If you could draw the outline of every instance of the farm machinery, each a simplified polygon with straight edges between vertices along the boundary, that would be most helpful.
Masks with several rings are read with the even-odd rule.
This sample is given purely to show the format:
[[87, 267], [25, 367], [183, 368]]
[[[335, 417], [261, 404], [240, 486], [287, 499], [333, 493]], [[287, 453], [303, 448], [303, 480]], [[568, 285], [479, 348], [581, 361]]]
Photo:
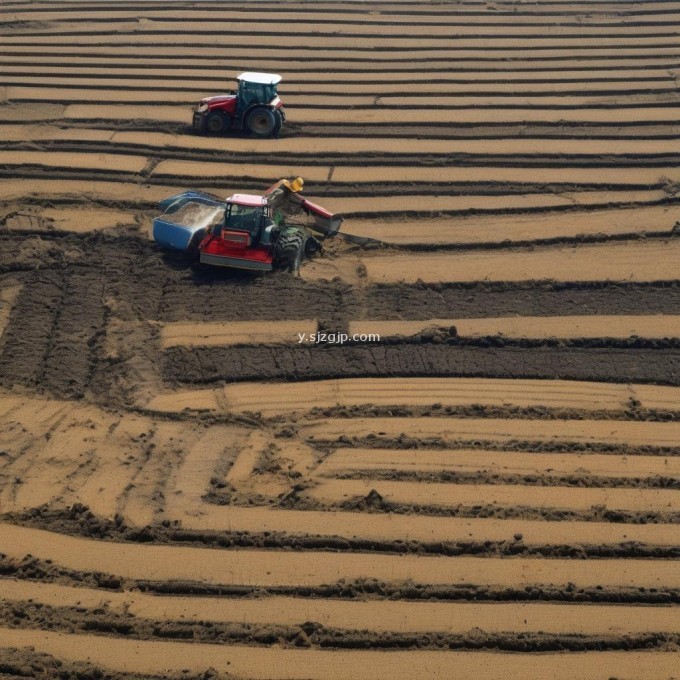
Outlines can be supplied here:
[[343, 218], [309, 201], [301, 195], [304, 183], [300, 177], [292, 180], [281, 179], [267, 190], [263, 195], [235, 194], [224, 200], [209, 193], [188, 191], [161, 201], [160, 208], [164, 211], [153, 222], [153, 238], [161, 246], [191, 255], [198, 254], [201, 263], [212, 265], [258, 271], [270, 271], [274, 268], [297, 272], [303, 259], [321, 250], [325, 239], [332, 237], [339, 231]]
[[227, 94], [221, 94], [201, 99], [193, 114], [193, 128], [200, 133], [221, 134], [231, 131], [246, 131], [260, 137], [278, 136], [285, 119], [285, 110], [277, 92], [277, 87], [281, 79], [281, 75], [255, 72], [244, 72], [237, 77], [238, 89]]

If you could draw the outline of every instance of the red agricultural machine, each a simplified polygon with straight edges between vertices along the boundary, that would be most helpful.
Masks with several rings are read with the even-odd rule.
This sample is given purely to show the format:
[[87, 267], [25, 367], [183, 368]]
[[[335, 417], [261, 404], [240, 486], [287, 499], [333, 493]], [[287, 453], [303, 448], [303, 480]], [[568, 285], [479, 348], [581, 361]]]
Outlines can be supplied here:
[[193, 126], [196, 131], [215, 135], [222, 134], [232, 130], [237, 131], [246, 131], [260, 137], [278, 136], [285, 119], [285, 110], [277, 92], [277, 87], [281, 79], [281, 75], [255, 72], [244, 72], [237, 77], [238, 89], [228, 94], [216, 95], [202, 99], [194, 111], [193, 118]]
[[297, 271], [303, 259], [321, 250], [324, 240], [337, 234], [344, 219], [305, 199], [300, 193], [304, 183], [300, 177], [290, 181], [282, 178], [262, 195], [235, 194], [224, 201], [209, 193], [189, 191], [161, 201], [160, 206], [165, 213], [155, 219], [153, 225], [153, 239], [162, 246], [190, 254], [198, 253], [201, 262], [205, 264], [259, 271], [270, 271], [275, 268]]

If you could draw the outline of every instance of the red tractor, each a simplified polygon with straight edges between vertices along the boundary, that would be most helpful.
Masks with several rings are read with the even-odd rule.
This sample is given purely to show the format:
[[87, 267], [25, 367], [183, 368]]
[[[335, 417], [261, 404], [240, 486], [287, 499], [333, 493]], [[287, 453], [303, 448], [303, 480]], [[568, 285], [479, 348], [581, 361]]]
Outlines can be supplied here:
[[321, 250], [323, 241], [336, 235], [343, 221], [341, 216], [333, 214], [302, 196], [303, 179], [297, 178], [291, 181], [283, 179], [272, 186], [262, 195], [235, 194], [224, 200], [205, 192], [189, 191], [166, 199], [159, 204], [164, 213], [154, 219], [153, 238], [161, 246], [193, 256], [198, 254], [201, 263], [257, 271], [270, 271], [276, 268], [296, 272], [304, 259]]
[[202, 99], [194, 111], [193, 118], [193, 126], [196, 131], [215, 135], [225, 133], [231, 130], [238, 131], [247, 131], [259, 137], [278, 136], [285, 119], [283, 104], [277, 93], [277, 87], [281, 79], [281, 75], [265, 73], [246, 72], [237, 76], [238, 90], [227, 94], [216, 95]]

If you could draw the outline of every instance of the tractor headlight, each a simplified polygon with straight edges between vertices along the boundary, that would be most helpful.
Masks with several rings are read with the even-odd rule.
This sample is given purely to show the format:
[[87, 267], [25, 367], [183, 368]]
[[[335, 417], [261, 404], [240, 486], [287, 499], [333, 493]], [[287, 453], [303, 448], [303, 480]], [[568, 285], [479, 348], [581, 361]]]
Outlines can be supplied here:
[[202, 113], [203, 113], [208, 110], [208, 104], [206, 103], [199, 103], [198, 107], [197, 108], [197, 112]]

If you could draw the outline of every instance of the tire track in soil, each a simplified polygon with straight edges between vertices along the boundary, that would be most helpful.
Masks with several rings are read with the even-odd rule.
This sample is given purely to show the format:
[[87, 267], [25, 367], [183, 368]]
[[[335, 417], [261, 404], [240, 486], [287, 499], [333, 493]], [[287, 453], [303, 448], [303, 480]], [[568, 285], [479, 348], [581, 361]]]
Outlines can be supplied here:
[[10, 315], [10, 320], [3, 336], [2, 353], [0, 353], [0, 374], [4, 376], [9, 386], [16, 383], [37, 388], [41, 385], [45, 359], [48, 355], [54, 326], [58, 323], [57, 316], [63, 297], [63, 281], [60, 275], [37, 276], [35, 281], [26, 283]]

